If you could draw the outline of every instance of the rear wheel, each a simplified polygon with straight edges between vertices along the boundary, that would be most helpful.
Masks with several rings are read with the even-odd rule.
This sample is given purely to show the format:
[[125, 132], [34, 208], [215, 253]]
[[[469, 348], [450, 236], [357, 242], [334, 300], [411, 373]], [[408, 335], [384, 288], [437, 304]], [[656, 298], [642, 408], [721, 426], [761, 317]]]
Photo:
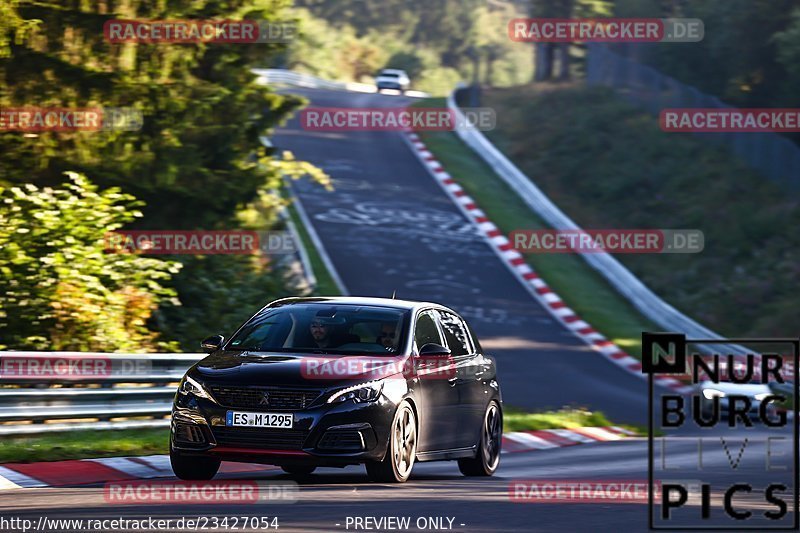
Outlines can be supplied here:
[[281, 466], [281, 469], [288, 474], [300, 476], [305, 475], [309, 475], [315, 471], [316, 467], [314, 466], [302, 466], [294, 465], [292, 466]]
[[179, 479], [186, 480], [210, 480], [215, 476], [219, 469], [221, 462], [219, 458], [196, 456], [184, 456], [170, 448], [170, 462], [174, 473]]
[[466, 476], [489, 476], [493, 475], [499, 464], [502, 436], [502, 415], [498, 403], [492, 400], [487, 407], [483, 420], [478, 452], [475, 458], [459, 459], [458, 463], [461, 473]]
[[379, 462], [367, 462], [366, 467], [368, 475], [373, 481], [388, 483], [403, 483], [409, 479], [415, 461], [417, 446], [417, 431], [416, 418], [413, 411], [407, 402], [403, 402], [398, 408], [393, 419], [389, 440], [389, 446], [385, 458]]

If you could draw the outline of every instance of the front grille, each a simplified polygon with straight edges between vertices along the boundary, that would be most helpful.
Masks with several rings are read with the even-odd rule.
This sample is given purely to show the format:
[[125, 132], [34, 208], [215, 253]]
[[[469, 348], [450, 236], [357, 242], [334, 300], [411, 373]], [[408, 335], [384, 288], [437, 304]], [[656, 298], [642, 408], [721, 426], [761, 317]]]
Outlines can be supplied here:
[[221, 405], [227, 407], [282, 411], [296, 411], [304, 409], [310, 405], [321, 393], [321, 389], [292, 389], [269, 387], [230, 387], [211, 385], [210, 389], [211, 393]]
[[260, 449], [301, 450], [308, 433], [308, 431], [260, 428], [234, 427], [214, 427], [212, 431], [219, 446], [227, 446]]

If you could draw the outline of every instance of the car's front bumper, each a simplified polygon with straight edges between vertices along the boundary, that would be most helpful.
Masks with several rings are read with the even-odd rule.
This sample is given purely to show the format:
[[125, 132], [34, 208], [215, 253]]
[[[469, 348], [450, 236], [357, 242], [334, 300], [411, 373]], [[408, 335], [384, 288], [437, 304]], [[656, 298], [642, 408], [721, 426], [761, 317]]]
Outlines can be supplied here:
[[208, 399], [178, 394], [173, 408], [170, 440], [172, 448], [183, 455], [215, 456], [228, 460], [284, 465], [295, 464], [314, 464], [320, 466], [342, 466], [383, 459], [388, 443], [389, 429], [396, 407], [394, 402], [382, 395], [376, 402], [358, 403], [351, 401], [335, 404], [321, 404], [293, 413], [293, 429], [237, 427], [226, 426], [226, 411], [249, 411], [253, 410], [225, 408]]
[[[719, 403], [719, 416], [722, 421], [727, 421], [730, 415], [730, 402], [728, 397], [723, 397], [718, 399]], [[750, 408], [747, 412], [747, 415], [750, 420], [756, 421], [760, 420], [761, 402], [753, 398], [750, 398], [751, 403]], [[713, 400], [701, 397], [700, 404], [703, 418], [707, 419], [713, 411]], [[770, 417], [774, 417], [776, 412], [775, 406], [769, 403], [765, 408], [766, 415]]]
[[405, 90], [405, 86], [401, 84], [393, 82], [377, 82], [376, 86], [378, 90], [384, 89]]

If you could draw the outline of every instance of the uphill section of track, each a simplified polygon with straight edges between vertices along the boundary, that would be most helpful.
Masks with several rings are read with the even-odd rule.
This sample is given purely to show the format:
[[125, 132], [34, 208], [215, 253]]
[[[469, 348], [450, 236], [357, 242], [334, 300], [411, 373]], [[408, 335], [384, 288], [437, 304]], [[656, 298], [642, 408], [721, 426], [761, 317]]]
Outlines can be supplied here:
[[[646, 419], [646, 382], [612, 364], [583, 343], [557, 321], [525, 289], [494, 252], [486, 240], [443, 191], [399, 132], [311, 131], [303, 128], [297, 119], [275, 133], [275, 145], [321, 167], [332, 176], [335, 189], [332, 193], [304, 180], [293, 185], [295, 194], [350, 295], [389, 297], [395, 290], [399, 298], [436, 301], [455, 308], [473, 325], [486, 351], [497, 358], [504, 401], [512, 405], [538, 410], [573, 405], [602, 411], [616, 422], [644, 423]], [[309, 98], [313, 106], [344, 108], [405, 107], [411, 101], [404, 97], [307, 89], [291, 89]]]

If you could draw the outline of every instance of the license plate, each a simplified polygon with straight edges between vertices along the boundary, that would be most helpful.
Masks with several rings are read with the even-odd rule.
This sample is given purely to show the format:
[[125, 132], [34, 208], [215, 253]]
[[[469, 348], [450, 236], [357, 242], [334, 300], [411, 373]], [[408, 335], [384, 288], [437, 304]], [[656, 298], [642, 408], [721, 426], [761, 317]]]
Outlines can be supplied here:
[[226, 426], [260, 427], [275, 428], [287, 428], [289, 429], [293, 427], [293, 415], [284, 413], [246, 412], [227, 411], [226, 418]]

